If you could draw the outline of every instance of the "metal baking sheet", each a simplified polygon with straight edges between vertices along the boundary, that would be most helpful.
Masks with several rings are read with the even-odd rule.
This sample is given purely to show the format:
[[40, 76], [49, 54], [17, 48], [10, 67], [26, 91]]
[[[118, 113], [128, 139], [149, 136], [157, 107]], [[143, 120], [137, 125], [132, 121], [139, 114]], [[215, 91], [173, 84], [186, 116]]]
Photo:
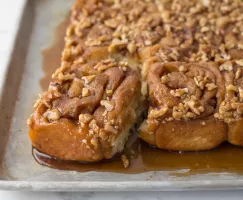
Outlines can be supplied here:
[[42, 68], [42, 60], [41, 51], [51, 45], [53, 40], [55, 29], [66, 17], [75, 0], [29, 0], [23, 10], [22, 18], [14, 49], [8, 69], [3, 89], [0, 100], [0, 166], [0, 189], [9, 190], [67, 191], [149, 191], [214, 189], [218, 189], [243, 188], [243, 176], [231, 173], [215, 173], [184, 176], [179, 177], [170, 175], [169, 171], [150, 172], [138, 174], [126, 174], [102, 172], [87, 172], [83, 173], [71, 171], [65, 171], [57, 170], [42, 166], [36, 163], [31, 154], [31, 145], [28, 136], [28, 128], [25, 124], [27, 118], [31, 112], [33, 104], [39, 92], [41, 92], [39, 81], [44, 75]]

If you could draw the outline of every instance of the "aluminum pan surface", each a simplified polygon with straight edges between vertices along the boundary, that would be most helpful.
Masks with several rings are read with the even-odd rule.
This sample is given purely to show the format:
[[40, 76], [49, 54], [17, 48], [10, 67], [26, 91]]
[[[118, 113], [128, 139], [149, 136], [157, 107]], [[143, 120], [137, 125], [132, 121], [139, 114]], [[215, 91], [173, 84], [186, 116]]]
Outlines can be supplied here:
[[[82, 173], [70, 171], [62, 171], [40, 166], [33, 158], [31, 154], [31, 145], [28, 136], [28, 129], [25, 124], [27, 118], [32, 110], [32, 106], [37, 97], [38, 93], [41, 92], [39, 81], [44, 75], [42, 68], [42, 57], [40, 52], [51, 45], [53, 40], [55, 29], [66, 17], [71, 7], [75, 0], [31, 0], [25, 10], [25, 15], [23, 15], [23, 24], [22, 28], [19, 32], [15, 49], [12, 59], [8, 75], [10, 78], [6, 78], [5, 91], [11, 90], [14, 93], [18, 94], [15, 106], [6, 106], [6, 111], [10, 111], [11, 115], [7, 118], [1, 113], [0, 120], [5, 119], [10, 128], [8, 129], [1, 127], [1, 132], [8, 135], [8, 140], [4, 137], [0, 139], [0, 145], [7, 143], [5, 151], [0, 151], [4, 156], [2, 160], [3, 167], [0, 172], [0, 189], [13, 190], [31, 190], [54, 191], [114, 191], [123, 190], [130, 191], [175, 190], [208, 189], [243, 188], [243, 176], [234, 174], [224, 173], [199, 174], [195, 175], [178, 177], [170, 175], [168, 171], [161, 171], [156, 173], [152, 172], [137, 174], [124, 174], [104, 172], [90, 172]], [[11, 78], [20, 80], [14, 85], [9, 82]], [[0, 103], [8, 102], [7, 97], [3, 97]], [[18, 67], [17, 76], [15, 67]], [[27, 39], [30, 34], [30, 41]], [[18, 86], [21, 80], [19, 88]]]

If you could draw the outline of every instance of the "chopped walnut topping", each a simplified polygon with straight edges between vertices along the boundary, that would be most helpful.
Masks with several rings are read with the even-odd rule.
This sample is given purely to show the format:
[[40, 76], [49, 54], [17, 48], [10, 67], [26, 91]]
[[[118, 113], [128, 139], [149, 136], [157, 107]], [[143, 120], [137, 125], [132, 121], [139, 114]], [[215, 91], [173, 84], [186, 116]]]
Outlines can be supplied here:
[[77, 58], [74, 62], [76, 64], [84, 64], [85, 63], [85, 59], [82, 57]]
[[228, 61], [224, 63], [225, 64], [220, 65], [220, 71], [226, 70], [227, 71], [232, 71], [233, 69], [232, 62]]
[[182, 66], [179, 66], [178, 70], [179, 68], [179, 72], [186, 72], [187, 70], [184, 65], [180, 65]]
[[48, 91], [51, 91], [54, 92], [52, 91], [59, 92], [59, 89], [56, 83], [52, 82], [49, 84]]
[[108, 123], [106, 123], [104, 129], [109, 132], [112, 133], [117, 134], [118, 132], [118, 130], [113, 126]]
[[198, 114], [196, 115], [200, 115], [200, 113], [204, 112], [204, 108], [203, 105], [202, 107], [200, 103], [193, 100], [189, 100], [187, 103], [187, 104], [193, 113]]
[[194, 80], [196, 84], [199, 88], [203, 90], [207, 82], [207, 77], [197, 76], [198, 77], [194, 77]]
[[41, 101], [41, 99], [37, 99], [37, 100], [34, 105], [34, 108], [36, 108], [40, 105]]
[[127, 67], [123, 66], [122, 69], [122, 71], [126, 72], [127, 71]]
[[243, 66], [243, 59], [239, 59], [241, 60], [236, 60], [235, 63], [240, 66]]
[[205, 87], [208, 88], [206, 89], [210, 91], [216, 89], [218, 87], [213, 83], [208, 83], [208, 85], [207, 83]]
[[99, 39], [87, 38], [86, 42], [85, 40], [85, 45], [90, 46], [98, 46], [102, 44], [102, 41], [98, 38]]
[[86, 139], [82, 139], [82, 143], [87, 144], [87, 140]]
[[238, 113], [236, 114], [242, 115], [243, 113], [243, 104], [241, 103], [239, 103], [236, 111]]
[[115, 107], [114, 102], [106, 100], [102, 100], [101, 99], [100, 104], [105, 107], [107, 111], [112, 111], [114, 108]]
[[189, 109], [187, 105], [181, 103], [177, 106], [174, 106], [173, 109], [172, 115], [174, 119], [179, 120], [184, 117], [185, 119], [186, 115], [186, 114], [188, 110]]
[[209, 27], [202, 27], [201, 30], [202, 33], [207, 32], [210, 30]]
[[118, 27], [119, 23], [119, 21], [114, 19], [110, 19], [105, 21], [104, 20], [104, 24], [109, 27], [114, 28]]
[[94, 135], [95, 133], [93, 129], [89, 129], [89, 131], [88, 132], [90, 137]]
[[58, 74], [58, 79], [62, 81], [71, 80], [75, 78], [75, 74], [63, 74], [62, 72]]
[[63, 50], [65, 51], [62, 52], [62, 58], [64, 61], [68, 61], [71, 57], [72, 55], [70, 47], [69, 49], [67, 48]]
[[94, 119], [92, 119], [89, 124], [89, 128], [93, 130], [96, 134], [97, 133], [99, 132], [99, 128], [97, 124], [96, 125], [96, 120]]
[[238, 44], [238, 48], [243, 50], [243, 44]]
[[57, 79], [59, 74], [64, 72], [69, 66], [68, 62], [64, 62], [66, 61], [62, 62], [61, 67], [57, 69], [53, 75], [52, 76], [53, 79]]
[[81, 122], [85, 124], [88, 124], [92, 119], [92, 115], [87, 113], [88, 114], [80, 114], [79, 117], [79, 121], [81, 124]]
[[107, 140], [107, 139], [109, 135], [110, 134], [103, 129], [100, 129], [99, 133], [99, 137], [103, 140]]
[[120, 60], [119, 65], [127, 67], [128, 66], [128, 62], [126, 61], [121, 61]]
[[165, 106], [159, 109], [160, 110], [155, 109], [151, 109], [149, 112], [149, 117], [152, 118], [157, 118], [163, 116], [167, 113], [168, 109], [169, 109], [168, 106]]
[[61, 115], [58, 109], [54, 109], [47, 111], [45, 114], [45, 115], [49, 121], [53, 121], [58, 120], [61, 116]]
[[27, 122], [26, 122], [29, 127], [33, 124], [33, 120], [32, 115], [27, 119]]
[[82, 91], [82, 97], [86, 97], [90, 95], [91, 93], [89, 88], [83, 88]]
[[109, 53], [110, 51], [111, 53], [116, 51], [118, 49], [116, 48], [121, 48], [126, 47], [128, 43], [127, 39], [121, 40], [117, 38], [116, 38], [112, 40], [111, 44], [108, 49]]
[[239, 68], [238, 68], [235, 74], [235, 78], [237, 79], [241, 78], [242, 72], [243, 71]]
[[[169, 117], [165, 119], [167, 120], [165, 121], [169, 121], [167, 122], [172, 121], [175, 119], [173, 117]], [[162, 122], [163, 122], [163, 121], [162, 120]]]
[[106, 109], [103, 114], [102, 115], [102, 116], [106, 116], [108, 112], [107, 111]]
[[124, 168], [128, 168], [130, 164], [130, 163], [126, 155], [123, 154], [121, 157], [122, 163], [124, 167]]
[[179, 56], [179, 54], [177, 50], [175, 49], [173, 49], [172, 53], [168, 56], [175, 61], [177, 61]]
[[241, 88], [239, 88], [239, 95], [241, 102], [243, 99], [243, 89]]
[[185, 115], [186, 118], [195, 118], [197, 116], [195, 114], [191, 112], [187, 112]]
[[223, 17], [219, 17], [216, 22], [216, 25], [221, 28], [223, 28], [231, 22], [230, 18], [227, 16], [221, 16]]
[[90, 142], [94, 147], [96, 150], [98, 148], [99, 142], [98, 138], [97, 137], [93, 137], [90, 141]]
[[153, 43], [149, 40], [145, 40], [144, 42], [145, 46], [149, 46]]
[[168, 82], [168, 77], [165, 75], [161, 77], [161, 81], [164, 85], [165, 84]]
[[188, 93], [188, 88], [183, 88], [181, 89], [171, 90], [170, 93], [172, 96], [179, 97], [183, 96], [183, 95]]
[[231, 41], [227, 41], [225, 44], [225, 48], [228, 50], [234, 48], [235, 47], [235, 43], [234, 43]]
[[227, 91], [233, 91], [238, 92], [238, 90], [237, 86], [235, 86], [231, 84], [226, 87]]
[[92, 119], [89, 123], [89, 128], [93, 129], [96, 124], [96, 120], [94, 119]]
[[[172, 115], [174, 119], [179, 120], [182, 118], [184, 113], [180, 111], [174, 110], [173, 111]], [[175, 106], [174, 108], [176, 108]]]
[[215, 113], [214, 116], [216, 118], [220, 119], [220, 114], [219, 113]]
[[135, 42], [130, 42], [127, 46], [127, 48], [129, 52], [130, 54], [131, 52], [131, 54], [135, 52], [137, 48], [135, 44]]
[[108, 96], [112, 96], [113, 92], [113, 90], [109, 89], [111, 90], [107, 89], [106, 92], [106, 93]]
[[99, 62], [95, 67], [94, 65], [94, 69], [96, 69], [100, 72], [101, 72], [109, 68], [115, 67], [116, 66], [116, 62], [115, 61], [111, 59], [106, 59], [108, 60], [103, 60], [105, 61]]
[[83, 75], [82, 80], [84, 80], [85, 84], [89, 84], [90, 83], [94, 80], [96, 76], [95, 75], [91, 75], [89, 76], [84, 76]]
[[40, 94], [39, 93], [40, 103], [43, 103], [47, 108], [51, 108], [50, 99], [48, 94], [47, 98], [45, 94], [47, 93], [43, 93], [42, 95]]
[[142, 95], [145, 96], [148, 94], [148, 86], [147, 82], [142, 82], [141, 91]]
[[66, 34], [67, 37], [69, 37], [73, 35], [74, 34], [74, 30], [75, 26], [74, 25], [70, 25], [67, 29]]

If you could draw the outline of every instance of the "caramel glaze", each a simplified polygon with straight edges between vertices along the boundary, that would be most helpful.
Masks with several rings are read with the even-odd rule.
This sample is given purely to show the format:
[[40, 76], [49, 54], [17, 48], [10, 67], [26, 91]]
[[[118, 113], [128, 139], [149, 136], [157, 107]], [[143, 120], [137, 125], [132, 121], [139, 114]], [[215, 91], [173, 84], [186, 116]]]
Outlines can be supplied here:
[[[243, 154], [242, 148], [230, 144], [226, 142], [219, 147], [211, 151], [193, 152], [175, 152], [154, 148], [143, 142], [138, 138], [134, 141], [129, 143], [124, 152], [130, 160], [130, 167], [126, 169], [123, 166], [120, 160], [120, 155], [116, 155], [112, 160], [107, 160], [95, 163], [82, 163], [74, 161], [63, 161], [52, 158], [40, 152], [33, 148], [33, 156], [39, 164], [62, 170], [71, 170], [81, 172], [93, 171], [104, 172], [113, 172], [131, 174], [153, 171], [170, 171], [172, 175], [181, 176], [203, 173], [227, 172], [243, 174], [243, 162], [240, 158]], [[183, 170], [183, 172], [177, 172], [177, 170]]]
[[[176, 152], [158, 149], [154, 148], [143, 142], [137, 136], [130, 138], [124, 151], [124, 153], [130, 158], [130, 168], [124, 169], [120, 159], [120, 155], [114, 156], [112, 160], [107, 160], [96, 163], [83, 163], [72, 161], [63, 161], [52, 158], [40, 152], [34, 148], [32, 152], [34, 157], [39, 164], [62, 170], [72, 170], [82, 172], [92, 171], [107, 172], [112, 172], [132, 174], [153, 171], [158, 171], [162, 170], [171, 171], [175, 175], [188, 175], [200, 173], [221, 172], [243, 173], [243, 161], [239, 158], [243, 157], [243, 149], [239, 147], [231, 145], [226, 142], [219, 147], [211, 151], [195, 152]], [[46, 90], [51, 79], [51, 75], [59, 65], [62, 51], [64, 46], [63, 38], [64, 38], [69, 19], [69, 15], [57, 28], [53, 44], [42, 52], [43, 58], [43, 69], [45, 73], [45, 77], [40, 80], [40, 84], [43, 90]], [[176, 170], [182, 170], [184, 168], [186, 172], [175, 173]]]
[[64, 48], [64, 39], [67, 27], [69, 23], [70, 14], [69, 14], [64, 21], [60, 23], [60, 24], [56, 29], [55, 35], [54, 36], [54, 40], [51, 46], [41, 52], [42, 54], [43, 70], [45, 74], [45, 75], [40, 81], [40, 85], [43, 91], [47, 90], [50, 82], [51, 82], [51, 77], [52, 75], [59, 66], [60, 65], [61, 57], [62, 52]]

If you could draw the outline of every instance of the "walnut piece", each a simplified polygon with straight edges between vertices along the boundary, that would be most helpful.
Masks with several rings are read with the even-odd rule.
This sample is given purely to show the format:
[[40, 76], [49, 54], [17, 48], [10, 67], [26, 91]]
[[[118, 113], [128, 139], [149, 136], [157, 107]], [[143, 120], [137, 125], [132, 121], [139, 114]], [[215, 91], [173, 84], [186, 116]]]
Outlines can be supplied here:
[[183, 88], [181, 89], [171, 90], [170, 93], [172, 96], [179, 97], [183, 96], [183, 95], [188, 93], [189, 89], [188, 91], [188, 88]]
[[69, 74], [63, 74], [62, 72], [58, 74], [58, 80], [64, 81], [69, 80], [71, 80], [75, 78], [75, 74], [71, 74], [67, 73]]
[[113, 126], [108, 123], [106, 123], [104, 129], [109, 132], [115, 134], [119, 133], [118, 132], [118, 130]]
[[220, 66], [220, 71], [226, 70], [227, 71], [232, 71], [233, 69], [233, 67], [232, 62], [228, 61], [226, 62], [221, 65]]
[[113, 110], [115, 105], [114, 106], [114, 102], [106, 100], [102, 100], [101, 99], [100, 104], [105, 107], [107, 111], [112, 111]]
[[163, 116], [167, 113], [168, 109], [169, 109], [168, 106], [164, 106], [158, 110], [156, 109], [151, 109], [149, 112], [149, 117], [152, 118], [157, 118]]
[[203, 111], [204, 113], [204, 107], [200, 105], [200, 103], [193, 100], [189, 100], [187, 103], [187, 104], [193, 113], [198, 114], [196, 115], [200, 115]]
[[231, 84], [226, 87], [227, 91], [233, 91], [238, 92], [238, 90], [237, 86]]
[[240, 66], [243, 66], [243, 59], [239, 59], [241, 60], [236, 60], [235, 63]]
[[165, 75], [161, 77], [161, 81], [164, 85], [165, 84], [168, 82], [168, 77]]
[[127, 46], [127, 48], [129, 52], [130, 54], [131, 52], [131, 54], [135, 52], [137, 48], [135, 44], [135, 42], [130, 42]]
[[184, 65], [180, 65], [182, 66], [179, 66], [178, 70], [180, 71], [178, 72], [183, 72], [187, 71]]
[[194, 81], [198, 87], [202, 90], [204, 89], [206, 84], [207, 84], [207, 77], [197, 76], [195, 78], [194, 76]]
[[45, 115], [49, 121], [53, 121], [58, 120], [61, 116], [61, 115], [58, 109], [54, 109], [47, 111], [45, 114]]
[[89, 76], [84, 76], [83, 75], [82, 80], [84, 80], [85, 84], [89, 84], [90, 83], [94, 80], [96, 76], [95, 75], [91, 75]]
[[82, 91], [82, 97], [86, 97], [90, 95], [90, 93], [91, 93], [89, 88], [83, 88]]
[[96, 69], [100, 72], [101, 72], [109, 68], [115, 67], [117, 65], [115, 61], [112, 59], [108, 59], [101, 62], [99, 62], [95, 67], [94, 65], [94, 69]]
[[88, 114], [80, 114], [79, 116], [79, 120], [80, 124], [81, 122], [85, 124], [88, 124], [92, 119], [93, 118], [92, 115], [87, 113]]
[[210, 91], [216, 89], [218, 87], [213, 83], [208, 83], [208, 85], [207, 83], [205, 87], [208, 88], [206, 89]]
[[124, 168], [128, 168], [130, 164], [130, 162], [126, 155], [123, 154], [121, 157], [122, 165], [123, 163]]

